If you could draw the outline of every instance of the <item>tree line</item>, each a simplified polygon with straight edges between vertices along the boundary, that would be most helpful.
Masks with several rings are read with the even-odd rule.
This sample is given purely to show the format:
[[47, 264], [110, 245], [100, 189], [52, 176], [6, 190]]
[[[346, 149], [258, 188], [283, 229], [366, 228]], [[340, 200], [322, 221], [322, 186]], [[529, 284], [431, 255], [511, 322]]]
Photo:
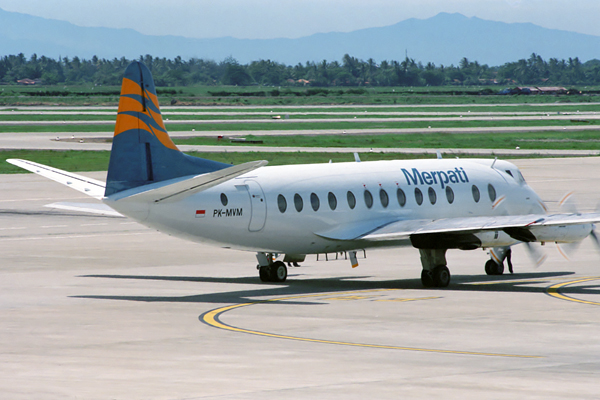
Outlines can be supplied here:
[[[501, 85], [505, 86], [526, 85], [544, 86], [561, 85], [600, 85], [600, 60], [593, 60], [583, 63], [577, 58], [544, 60], [540, 55], [533, 54], [528, 58], [493, 67], [463, 58], [457, 65], [443, 66], [429, 62], [424, 64], [408, 57], [401, 61], [380, 61], [358, 59], [346, 54], [341, 61], [308, 62], [292, 66], [268, 60], [261, 60], [243, 64], [231, 57], [220, 62], [195, 58], [184, 60], [180, 57], [173, 59], [154, 57], [150, 55], [140, 56], [139, 60], [146, 64], [152, 72], [157, 86], [220, 85], [308, 86], [319, 87], [352, 86], [392, 86]], [[119, 85], [125, 68], [132, 61], [125, 58], [101, 59], [95, 56], [88, 60], [75, 57], [50, 58], [33, 54], [29, 59], [22, 54], [0, 57], [0, 83], [13, 84], [22, 79], [38, 80], [44, 84], [73, 84], [92, 83], [98, 85]]]

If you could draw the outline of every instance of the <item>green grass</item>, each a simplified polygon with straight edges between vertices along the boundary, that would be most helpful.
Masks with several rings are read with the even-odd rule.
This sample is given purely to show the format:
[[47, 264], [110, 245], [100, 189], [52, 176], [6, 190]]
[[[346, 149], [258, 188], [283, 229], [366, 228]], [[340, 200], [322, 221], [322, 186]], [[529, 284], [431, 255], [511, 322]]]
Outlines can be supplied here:
[[[102, 171], [107, 171], [110, 152], [106, 151], [62, 151], [30, 150], [7, 150], [0, 152], [0, 174], [28, 173], [27, 171], [6, 162], [6, 159], [14, 158], [27, 160], [47, 165], [64, 170], [73, 172]], [[257, 160], [267, 160], [271, 166], [282, 165], [320, 163], [335, 162], [353, 162], [355, 157], [350, 153], [273, 152], [214, 153], [191, 152], [187, 154], [216, 161], [233, 164], [237, 164]], [[361, 153], [360, 157], [362, 161], [391, 160], [429, 158], [434, 158], [436, 156], [417, 154], [379, 153]], [[520, 158], [535, 158], [539, 156], [519, 157]], [[473, 156], [461, 156], [465, 158], [473, 158]], [[456, 154], [452, 154], [447, 157], [456, 157]]]
[[[458, 148], [473, 149], [477, 148], [494, 149], [510, 149], [518, 146], [523, 149], [535, 149], [596, 150], [600, 149], [600, 130], [580, 132], [556, 132], [552, 131], [542, 132], [515, 133], [475, 134], [456, 134], [440, 133], [418, 134], [348, 135], [312, 135], [266, 136], [257, 137], [250, 135], [244, 137], [250, 140], [263, 140], [262, 144], [247, 144], [253, 146], [286, 147], [335, 147], [346, 148], [350, 147], [369, 148]], [[217, 145], [244, 146], [244, 143], [231, 143], [227, 140], [218, 141], [214, 138], [200, 137], [185, 139], [175, 139], [175, 144], [198, 145]]]
[[[431, 87], [363, 87], [359, 88], [343, 87], [322, 88], [327, 92], [308, 96], [311, 87], [283, 87], [279, 90], [280, 96], [273, 96], [272, 91], [277, 88], [262, 86], [234, 87], [228, 86], [188, 86], [166, 88], [158, 87], [160, 105], [169, 105], [173, 101], [181, 105], [231, 105], [235, 106], [256, 105], [312, 105], [355, 104], [405, 104], [409, 105], [428, 104], [472, 104], [586, 102], [598, 101], [600, 96], [594, 94], [586, 95], [561, 96], [543, 95], [517, 96], [477, 95], [480, 91], [488, 89], [496, 91], [501, 88], [475, 86], [471, 87], [461, 86]], [[0, 93], [0, 106], [31, 105], [116, 105], [119, 97], [114, 93], [120, 90], [119, 86], [93, 87], [92, 83], [77, 86], [47, 85], [31, 87], [5, 85]], [[44, 91], [55, 91], [62, 92], [59, 96], [31, 96]], [[265, 92], [265, 96], [244, 96], [249, 92]], [[214, 96], [210, 93], [229, 92], [229, 96]], [[175, 94], [160, 94], [161, 90], [175, 90]], [[365, 89], [363, 94], [352, 93], [357, 89]]]
[[23, 159], [69, 171], [90, 171], [107, 170], [110, 152], [106, 151], [57, 151], [35, 150], [2, 150], [0, 153], [0, 173], [4, 174], [9, 173], [25, 173], [26, 171], [5, 161], [8, 159]]
[[[341, 132], [345, 130], [356, 129], [417, 129], [438, 128], [521, 127], [535, 127], [552, 125], [559, 126], [567, 126], [582, 125], [568, 120], [509, 120], [470, 121], [466, 120], [446, 121], [427, 120], [419, 121], [388, 121], [383, 120], [375, 122], [365, 122], [357, 120], [334, 122], [320, 122], [284, 121], [252, 122], [190, 123], [168, 123], [167, 128], [170, 132], [197, 130], [205, 132], [234, 131], [244, 132], [251, 131], [269, 131], [280, 130], [289, 131], [301, 129], [306, 130], [337, 130]], [[114, 131], [114, 124], [98, 124], [89, 123], [85, 124], [61, 124], [45, 125], [41, 124], [31, 125], [10, 124], [0, 125], [0, 132], [105, 132]], [[598, 125], [600, 120], [592, 120], [588, 125]]]

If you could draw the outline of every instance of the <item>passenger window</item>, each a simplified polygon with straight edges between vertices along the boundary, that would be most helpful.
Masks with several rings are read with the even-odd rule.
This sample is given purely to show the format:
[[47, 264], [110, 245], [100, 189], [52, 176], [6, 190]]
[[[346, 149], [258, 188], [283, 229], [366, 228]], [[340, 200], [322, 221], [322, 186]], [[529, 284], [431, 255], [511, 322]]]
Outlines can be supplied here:
[[422, 205], [423, 201], [423, 195], [419, 188], [415, 188], [415, 192], [414, 190], [415, 195], [415, 199], [418, 205]]
[[437, 196], [435, 190], [431, 187], [429, 187], [428, 192], [429, 199], [431, 204], [433, 205], [435, 204], [437, 200]]
[[328, 195], [328, 202], [331, 209], [331, 210], [335, 210], [337, 206], [337, 200], [335, 195], [331, 192], [329, 192]]
[[370, 191], [369, 190], [365, 190], [364, 193], [364, 198], [367, 208], [372, 208], [373, 204], [373, 197]]
[[223, 206], [227, 206], [228, 202], [228, 199], [226, 195], [227, 194], [221, 193], [220, 198], [221, 202]]
[[287, 202], [284, 196], [280, 194], [279, 193], [277, 200], [278, 207], [281, 213], [283, 213], [286, 211], [287, 207]]
[[509, 175], [514, 178], [512, 172], [509, 170], [505, 170], [505, 172]]
[[451, 187], [447, 186], [445, 190], [446, 191], [446, 195], [448, 203], [451, 204], [453, 203], [454, 199], [454, 193]]
[[310, 197], [311, 203], [311, 205], [314, 211], [318, 211], [318, 210], [320, 206], [320, 201], [318, 197], [315, 193], [312, 193]]
[[347, 194], [347, 199], [350, 209], [354, 209], [356, 205], [356, 200], [354, 194], [350, 191], [348, 191]]
[[303, 208], [303, 201], [302, 197], [298, 194], [296, 193], [294, 196], [294, 203], [295, 207], [298, 212], [301, 212]]
[[382, 206], [385, 208], [389, 205], [389, 197], [386, 191], [382, 188], [379, 193]]
[[480, 199], [480, 192], [477, 186], [476, 185], [472, 185], [472, 192], [473, 198], [476, 203], [478, 203]]
[[488, 192], [490, 200], [493, 202], [495, 201], [497, 196], [495, 188], [490, 184], [488, 184]]
[[397, 196], [398, 202], [401, 207], [404, 207], [406, 203], [406, 196], [404, 192], [401, 188], [398, 188], [397, 191]]

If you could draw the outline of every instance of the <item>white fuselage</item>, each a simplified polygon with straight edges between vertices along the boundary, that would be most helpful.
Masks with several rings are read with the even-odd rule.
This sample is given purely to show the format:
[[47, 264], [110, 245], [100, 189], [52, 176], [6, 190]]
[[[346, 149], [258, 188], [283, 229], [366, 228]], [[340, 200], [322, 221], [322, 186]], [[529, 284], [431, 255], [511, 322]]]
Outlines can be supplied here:
[[[517, 168], [512, 164], [504, 161], [456, 159], [389, 161], [317, 164], [264, 167], [177, 201], [164, 201], [148, 205], [105, 200], [110, 206], [148, 226], [172, 235], [195, 241], [209, 242], [222, 247], [254, 251], [294, 254], [316, 254], [363, 248], [367, 245], [355, 237], [387, 224], [401, 220], [534, 214], [545, 214], [544, 206], [537, 194], [526, 184]], [[387, 242], [369, 245], [401, 245], [407, 243]], [[509, 238], [510, 243], [499, 243], [504, 245], [516, 242]]]

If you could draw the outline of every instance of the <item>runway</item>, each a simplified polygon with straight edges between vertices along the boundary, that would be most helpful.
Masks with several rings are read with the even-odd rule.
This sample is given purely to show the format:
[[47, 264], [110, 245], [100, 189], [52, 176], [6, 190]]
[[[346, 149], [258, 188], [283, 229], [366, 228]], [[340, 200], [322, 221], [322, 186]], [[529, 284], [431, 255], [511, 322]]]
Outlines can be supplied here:
[[[434, 397], [473, 399], [588, 399], [597, 397], [600, 390], [600, 255], [589, 239], [584, 241], [570, 262], [563, 259], [551, 243], [545, 246], [549, 261], [535, 269], [520, 245], [513, 252], [516, 275], [486, 276], [482, 269], [487, 257], [484, 251], [449, 251], [448, 262], [454, 279], [447, 289], [422, 289], [418, 251], [410, 248], [370, 251], [355, 270], [348, 261], [317, 262], [313, 255], [299, 268], [290, 268], [286, 284], [260, 284], [254, 255], [185, 242], [147, 229], [124, 218], [93, 216], [44, 208], [45, 204], [61, 201], [85, 201], [81, 194], [35, 175], [0, 175], [0, 399], [304, 399], [308, 398], [379, 399], [429, 399]], [[600, 196], [600, 158], [516, 160], [526, 179], [555, 212], [562, 194], [575, 189], [581, 211], [593, 211]], [[104, 179], [104, 173], [92, 173], [95, 178]]]

